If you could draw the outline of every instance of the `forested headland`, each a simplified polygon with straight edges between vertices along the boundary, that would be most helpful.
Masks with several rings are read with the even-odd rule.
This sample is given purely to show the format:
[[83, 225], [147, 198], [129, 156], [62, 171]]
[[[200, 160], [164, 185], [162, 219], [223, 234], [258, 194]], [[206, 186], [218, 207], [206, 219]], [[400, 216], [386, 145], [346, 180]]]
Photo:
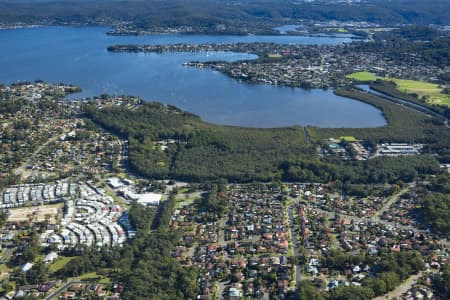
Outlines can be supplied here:
[[[150, 178], [172, 178], [187, 181], [198, 181], [225, 178], [233, 182], [269, 181], [278, 180], [320, 182], [339, 180], [357, 183], [377, 183], [414, 180], [420, 174], [439, 172], [438, 158], [445, 159], [449, 154], [447, 145], [450, 140], [448, 130], [438, 120], [407, 108], [383, 100], [352, 88], [346, 88], [336, 92], [341, 95], [358, 99], [381, 109], [389, 124], [376, 128], [303, 128], [299, 126], [271, 129], [260, 129], [213, 125], [202, 121], [199, 117], [171, 106], [147, 102], [135, 109], [113, 106], [98, 109], [93, 105], [86, 105], [84, 109], [88, 117], [98, 124], [128, 139], [130, 150], [129, 157], [131, 169], [140, 175]], [[437, 153], [438, 157], [425, 154], [417, 157], [379, 158], [366, 161], [356, 161], [346, 162], [325, 158], [319, 159], [316, 150], [317, 144], [327, 138], [351, 135], [375, 145], [380, 142], [418, 142], [427, 144], [425, 152], [430, 154]], [[167, 147], [161, 148], [160, 143], [166, 143]]]

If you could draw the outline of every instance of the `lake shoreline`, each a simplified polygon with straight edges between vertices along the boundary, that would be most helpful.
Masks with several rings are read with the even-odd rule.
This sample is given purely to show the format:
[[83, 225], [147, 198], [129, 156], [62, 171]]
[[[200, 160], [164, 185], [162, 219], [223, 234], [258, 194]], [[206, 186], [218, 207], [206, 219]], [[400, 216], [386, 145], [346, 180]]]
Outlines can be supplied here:
[[[49, 82], [69, 82], [84, 89], [82, 93], [72, 95], [69, 99], [94, 97], [102, 94], [121, 95], [133, 95], [149, 101], [156, 101], [176, 106], [200, 116], [203, 120], [216, 124], [260, 128], [269, 128], [301, 125], [305, 126], [366, 128], [382, 126], [387, 123], [379, 110], [358, 101], [337, 96], [330, 90], [307, 90], [260, 84], [256, 85], [244, 84], [219, 72], [204, 69], [186, 68], [183, 63], [191, 61], [241, 61], [253, 58], [247, 54], [223, 52], [219, 53], [112, 53], [105, 50], [109, 45], [120, 44], [172, 44], [183, 43], [187, 44], [257, 42], [284, 44], [294, 43], [303, 45], [314, 44], [334, 45], [342, 43], [346, 39], [296, 37], [290, 36], [227, 36], [185, 35], [134, 36], [118, 37], [106, 35], [108, 27], [41, 27], [34, 28], [0, 31], [0, 43], [5, 46], [0, 49], [0, 62], [3, 71], [0, 75], [0, 82], [11, 83], [22, 81], [33, 81], [40, 79]], [[33, 49], [32, 53], [26, 49]]]

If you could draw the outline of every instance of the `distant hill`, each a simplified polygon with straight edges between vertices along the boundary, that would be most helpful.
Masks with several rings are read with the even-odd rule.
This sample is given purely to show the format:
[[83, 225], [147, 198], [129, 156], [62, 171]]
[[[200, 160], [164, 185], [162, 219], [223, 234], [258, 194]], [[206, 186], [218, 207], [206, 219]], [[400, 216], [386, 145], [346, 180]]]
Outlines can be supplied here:
[[251, 27], [251, 24], [261, 24], [286, 23], [300, 19], [328, 20], [333, 19], [344, 21], [369, 21], [388, 25], [397, 24], [429, 24], [450, 25], [450, 1], [446, 0], [396, 0], [390, 1], [382, 0], [354, 1], [350, 3], [339, 1], [319, 1], [309, 2], [284, 0], [242, 1], [232, 0], [228, 1], [222, 0], [173, 0], [169, 1], [155, 0], [129, 0], [125, 1], [115, 0], [98, 0], [94, 1], [78, 0], [0, 0], [0, 23], [6, 24], [19, 22], [28, 23], [54, 24], [81, 23], [111, 24], [123, 21], [130, 22], [141, 28], [146, 28], [154, 26], [208, 26], [212, 28], [219, 25], [241, 25]]

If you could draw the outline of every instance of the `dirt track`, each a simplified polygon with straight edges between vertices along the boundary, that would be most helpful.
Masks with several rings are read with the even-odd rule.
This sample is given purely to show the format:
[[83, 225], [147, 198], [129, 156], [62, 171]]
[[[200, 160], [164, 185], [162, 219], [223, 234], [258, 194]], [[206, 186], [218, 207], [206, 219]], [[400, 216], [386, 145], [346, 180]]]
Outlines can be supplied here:
[[56, 222], [57, 217], [60, 212], [60, 207], [52, 205], [53, 206], [41, 206], [31, 207], [12, 209], [8, 218], [8, 222], [18, 222], [23, 221], [30, 220], [34, 222], [40, 222], [45, 220], [47, 215], [51, 216], [50, 217], [49, 222], [52, 223]]

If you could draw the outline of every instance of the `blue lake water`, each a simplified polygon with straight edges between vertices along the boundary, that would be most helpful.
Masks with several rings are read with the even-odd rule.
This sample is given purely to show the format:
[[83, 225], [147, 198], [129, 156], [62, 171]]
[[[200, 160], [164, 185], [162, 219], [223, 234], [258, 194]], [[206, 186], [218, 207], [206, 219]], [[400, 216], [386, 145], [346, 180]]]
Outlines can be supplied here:
[[302, 89], [248, 84], [241, 83], [218, 72], [207, 69], [199, 69], [182, 66], [182, 63], [193, 60], [226, 60], [230, 61], [252, 58], [249, 54], [220, 52], [206, 53], [167, 53], [163, 54], [143, 53], [111, 53], [106, 50], [107, 46], [114, 44], [226, 43], [243, 42], [265, 42], [307, 44], [337, 44], [351, 41], [347, 38], [290, 36], [220, 36], [196, 35], [107, 36], [108, 28], [98, 27], [42, 27], [10, 30], [0, 30], [0, 82], [9, 84], [20, 81], [32, 81], [40, 79], [50, 82], [60, 82], [71, 83], [81, 87], [84, 91], [75, 97], [91, 97], [102, 93], [135, 95], [147, 99], [175, 105], [185, 110], [195, 113], [207, 121], [219, 124], [258, 127], [278, 127], [294, 125], [311, 125], [323, 127], [373, 127], [385, 125], [386, 121], [379, 110], [364, 103], [334, 95], [332, 91], [315, 90], [307, 91]]

